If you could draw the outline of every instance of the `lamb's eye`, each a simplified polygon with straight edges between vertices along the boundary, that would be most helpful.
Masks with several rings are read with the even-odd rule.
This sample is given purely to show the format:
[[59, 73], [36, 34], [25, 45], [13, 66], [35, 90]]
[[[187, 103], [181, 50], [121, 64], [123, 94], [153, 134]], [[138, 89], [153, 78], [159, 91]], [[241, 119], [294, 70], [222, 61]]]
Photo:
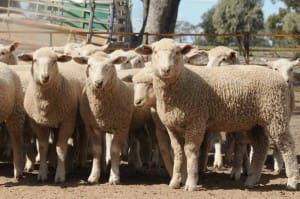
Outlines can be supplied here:
[[278, 68], [273, 69], [276, 71], [278, 71]]
[[5, 55], [5, 52], [1, 52], [1, 55]]

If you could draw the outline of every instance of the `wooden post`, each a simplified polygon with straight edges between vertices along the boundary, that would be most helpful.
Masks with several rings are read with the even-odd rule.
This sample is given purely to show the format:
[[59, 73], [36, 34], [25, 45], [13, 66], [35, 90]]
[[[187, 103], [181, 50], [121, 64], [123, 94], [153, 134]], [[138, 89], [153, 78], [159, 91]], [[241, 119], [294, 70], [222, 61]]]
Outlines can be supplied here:
[[148, 44], [149, 39], [149, 35], [148, 32], [145, 32], [144, 35], [144, 39], [143, 39], [145, 42], [145, 44]]
[[89, 1], [90, 7], [90, 13], [89, 24], [87, 38], [87, 43], [91, 43], [92, 38], [93, 26], [94, 16], [95, 6], [96, 8], [95, 0], [91, 0]]

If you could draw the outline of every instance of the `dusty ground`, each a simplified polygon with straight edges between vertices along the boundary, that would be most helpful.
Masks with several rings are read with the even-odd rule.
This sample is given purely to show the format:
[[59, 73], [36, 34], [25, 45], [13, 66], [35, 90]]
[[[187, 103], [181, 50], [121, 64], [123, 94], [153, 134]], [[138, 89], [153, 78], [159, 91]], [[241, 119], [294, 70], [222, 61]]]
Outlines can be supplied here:
[[[16, 182], [12, 177], [12, 165], [8, 163], [0, 163], [0, 198], [41, 198], [45, 199], [50, 198], [137, 198], [213, 198], [269, 198], [300, 198], [300, 191], [287, 191], [285, 188], [286, 178], [284, 173], [279, 176], [274, 175], [271, 169], [272, 160], [269, 158], [263, 172], [262, 178], [259, 185], [255, 188], [251, 190], [245, 190], [243, 184], [245, 180], [244, 175], [239, 182], [231, 181], [229, 175], [230, 169], [223, 169], [215, 172], [210, 166], [204, 177], [200, 178], [200, 182], [201, 190], [196, 192], [187, 192], [182, 189], [174, 190], [168, 187], [168, 183], [169, 179], [165, 177], [160, 177], [150, 172], [146, 174], [138, 174], [129, 169], [126, 165], [122, 165], [121, 170], [121, 177], [122, 185], [112, 186], [107, 184], [108, 176], [103, 176], [99, 185], [88, 185], [86, 182], [89, 172], [89, 168], [78, 170], [68, 175], [67, 179], [67, 183], [57, 185], [53, 183], [54, 175], [54, 171], [50, 172], [49, 183], [37, 183], [37, 173], [36, 169], [33, 173], [26, 173], [24, 177], [20, 182]], [[300, 163], [300, 110], [299, 106], [296, 110], [291, 122], [291, 127], [296, 136], [295, 138], [297, 146], [298, 162]]]

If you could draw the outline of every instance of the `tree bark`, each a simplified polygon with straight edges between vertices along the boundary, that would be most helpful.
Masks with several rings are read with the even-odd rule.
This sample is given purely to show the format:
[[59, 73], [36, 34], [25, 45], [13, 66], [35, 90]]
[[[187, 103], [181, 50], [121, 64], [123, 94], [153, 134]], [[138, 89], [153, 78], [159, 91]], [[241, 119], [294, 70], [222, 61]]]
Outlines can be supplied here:
[[[148, 13], [146, 21], [145, 32], [150, 33], [173, 33], [175, 29], [176, 22], [180, 0], [144, 0], [144, 8], [148, 6]], [[161, 36], [149, 36], [148, 41], [150, 43], [151, 43], [158, 40], [162, 38]], [[146, 40], [146, 38], [145, 37], [144, 40], [144, 44]]]

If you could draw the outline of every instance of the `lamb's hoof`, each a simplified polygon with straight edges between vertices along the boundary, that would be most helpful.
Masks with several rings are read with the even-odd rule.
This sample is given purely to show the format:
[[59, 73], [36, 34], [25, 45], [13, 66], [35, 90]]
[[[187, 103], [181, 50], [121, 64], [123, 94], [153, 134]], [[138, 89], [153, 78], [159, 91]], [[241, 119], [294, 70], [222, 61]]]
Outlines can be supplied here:
[[18, 181], [20, 181], [23, 177], [23, 175], [21, 174], [17, 174], [19, 175], [15, 175], [15, 179]]
[[239, 169], [237, 169], [233, 168], [231, 172], [231, 177], [230, 175], [231, 179], [232, 179], [236, 181], [239, 181], [240, 179], [241, 173]]
[[180, 181], [171, 180], [170, 184], [169, 182], [169, 187], [173, 188], [174, 189], [178, 189], [182, 186], [181, 185]]
[[44, 174], [38, 174], [37, 179], [38, 181], [43, 182], [47, 181], [47, 173], [46, 175]]
[[281, 172], [281, 170], [279, 169], [274, 169], [274, 171], [275, 175], [279, 175]]
[[61, 183], [65, 182], [65, 177], [63, 174], [62, 176], [56, 175], [55, 178], [55, 183]]
[[30, 163], [26, 163], [24, 170], [26, 172], [32, 172], [34, 169], [34, 164]]
[[24, 173], [20, 170], [18, 170], [14, 169], [14, 178], [18, 181], [22, 178], [23, 174]]
[[288, 179], [287, 185], [287, 189], [290, 190], [297, 190], [297, 180], [292, 179]]
[[213, 168], [216, 169], [220, 169], [224, 166], [223, 165], [222, 161], [219, 160], [215, 160], [213, 164]]
[[120, 180], [121, 179], [117, 178], [110, 177], [109, 180], [109, 184], [112, 185], [119, 185], [120, 184]]
[[187, 191], [199, 191], [200, 189], [200, 187], [196, 185], [185, 185], [184, 190]]
[[214, 162], [213, 168], [216, 169], [221, 169], [223, 167], [223, 163], [218, 162], [220, 163], [216, 162]]
[[99, 177], [92, 175], [90, 177], [89, 175], [88, 182], [90, 184], [94, 184], [98, 183]]
[[109, 185], [119, 185], [120, 183], [120, 181], [116, 181], [110, 180], [109, 183]]
[[248, 176], [245, 183], [245, 187], [249, 188], [250, 189], [254, 188], [255, 184], [256, 186], [257, 181], [258, 181], [256, 176], [255, 175], [251, 175], [249, 176]]

